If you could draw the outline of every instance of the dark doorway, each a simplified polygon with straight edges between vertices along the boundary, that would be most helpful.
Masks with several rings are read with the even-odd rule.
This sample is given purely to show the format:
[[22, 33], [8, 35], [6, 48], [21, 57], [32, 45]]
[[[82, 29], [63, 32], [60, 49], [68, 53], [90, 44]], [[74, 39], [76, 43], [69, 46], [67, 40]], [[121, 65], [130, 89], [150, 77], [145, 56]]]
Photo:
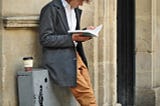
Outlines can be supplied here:
[[118, 94], [117, 98], [118, 102], [122, 104], [122, 106], [134, 106], [135, 82], [135, 0], [118, 0], [117, 9], [117, 85], [118, 83], [117, 88]]

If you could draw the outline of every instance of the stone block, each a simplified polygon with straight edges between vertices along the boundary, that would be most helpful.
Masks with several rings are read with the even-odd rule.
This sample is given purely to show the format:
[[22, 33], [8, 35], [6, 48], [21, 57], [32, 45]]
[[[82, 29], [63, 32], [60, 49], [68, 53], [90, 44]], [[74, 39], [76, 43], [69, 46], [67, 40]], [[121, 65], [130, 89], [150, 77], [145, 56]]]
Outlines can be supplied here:
[[151, 32], [151, 17], [149, 17], [137, 16], [136, 19], [137, 17], [136, 22], [136, 51], [145, 52], [151, 52], [152, 50], [152, 46], [151, 37], [152, 39]]
[[136, 55], [136, 69], [138, 73], [141, 72], [139, 73], [144, 72], [151, 72], [152, 68], [152, 54], [151, 53], [143, 52], [137, 52]]
[[152, 86], [152, 77], [151, 72], [144, 72], [140, 73], [136, 73], [136, 87], [145, 88], [151, 88]]
[[135, 106], [160, 106], [160, 87], [156, 87], [158, 88], [149, 89], [137, 88], [136, 91], [136, 102]]
[[[144, 0], [146, 1], [142, 0], [136, 0], [136, 10], [139, 10], [137, 11], [136, 12], [136, 13], [139, 17], [139, 15], [142, 16], [150, 16], [151, 14], [151, 5], [152, 7], [151, 2], [153, 0]], [[142, 7], [142, 5], [143, 5], [143, 6]]]
[[32, 15], [39, 14], [42, 7], [48, 3], [49, 2], [51, 1], [49, 0], [41, 0], [43, 1], [36, 0], [32, 0], [28, 1], [24, 0], [17, 0], [15, 4], [15, 1], [1, 0], [3, 1], [2, 3], [3, 7], [2, 5], [2, 11], [4, 16], [23, 15]]
[[155, 95], [156, 99], [156, 105], [154, 106], [160, 106], [160, 87], [154, 89], [156, 96]]
[[153, 74], [153, 86], [156, 87], [160, 87], [160, 72], [157, 68], [157, 71], [154, 71]]
[[155, 99], [156, 99], [155, 95], [155, 91], [151, 89], [137, 88], [136, 90], [135, 105], [136, 106], [155, 106]]

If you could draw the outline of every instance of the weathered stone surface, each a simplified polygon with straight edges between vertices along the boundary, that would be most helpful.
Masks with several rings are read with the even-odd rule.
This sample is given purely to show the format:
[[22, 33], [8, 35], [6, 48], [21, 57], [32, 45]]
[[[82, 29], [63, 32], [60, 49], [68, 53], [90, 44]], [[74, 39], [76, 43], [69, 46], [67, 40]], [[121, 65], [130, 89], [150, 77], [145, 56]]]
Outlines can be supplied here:
[[[0, 46], [1, 51], [0, 56], [1, 61], [0, 86], [0, 102], [0, 106], [18, 106], [16, 75], [16, 71], [24, 70], [23, 65], [22, 58], [25, 56], [32, 56], [34, 59], [34, 67], [40, 67], [41, 49], [38, 39], [38, 16], [41, 8], [49, 1], [45, 0], [40, 1], [38, 0], [28, 0], [30, 1], [22, 0], [13, 1], [5, 0], [0, 0], [0, 25], [3, 27], [0, 27], [0, 39], [1, 43]], [[94, 38], [90, 41], [84, 43], [85, 50], [88, 57], [89, 66], [92, 81], [96, 97], [100, 106], [114, 106], [119, 105], [115, 102], [117, 101], [116, 96], [117, 98], [116, 89], [116, 0], [95, 0], [88, 4], [84, 4], [82, 8], [83, 10], [81, 26], [82, 28], [87, 26], [92, 25], [96, 26], [103, 23], [103, 29], [100, 33], [100, 35], [98, 38]]]
[[150, 89], [138, 88], [136, 90], [136, 95], [139, 95], [135, 97], [137, 98], [134, 99], [136, 99], [136, 103], [135, 106], [156, 106], [155, 103], [155, 94], [154, 90]]
[[159, 98], [160, 76], [159, 78], [160, 70], [160, 63], [159, 59], [160, 55], [159, 40], [160, 40], [159, 33], [159, 28], [160, 30], [159, 23], [160, 9], [159, 4], [160, 6], [160, 1], [158, 0], [146, 0], [144, 3], [144, 0], [136, 0], [136, 98], [136, 106], [159, 106]]

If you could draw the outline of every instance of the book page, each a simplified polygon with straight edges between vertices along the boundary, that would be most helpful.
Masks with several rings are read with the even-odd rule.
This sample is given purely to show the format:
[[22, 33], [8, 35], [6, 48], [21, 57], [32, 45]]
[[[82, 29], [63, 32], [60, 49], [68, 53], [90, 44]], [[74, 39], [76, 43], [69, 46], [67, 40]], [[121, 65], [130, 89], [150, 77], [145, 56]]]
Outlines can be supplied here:
[[102, 28], [102, 24], [100, 25], [94, 29], [93, 30], [89, 29], [85, 30], [75, 30], [71, 31], [71, 30], [67, 32], [69, 33], [73, 33], [71, 34], [76, 33], [82, 33], [82, 35], [87, 36], [98, 37], [98, 35], [100, 31]]

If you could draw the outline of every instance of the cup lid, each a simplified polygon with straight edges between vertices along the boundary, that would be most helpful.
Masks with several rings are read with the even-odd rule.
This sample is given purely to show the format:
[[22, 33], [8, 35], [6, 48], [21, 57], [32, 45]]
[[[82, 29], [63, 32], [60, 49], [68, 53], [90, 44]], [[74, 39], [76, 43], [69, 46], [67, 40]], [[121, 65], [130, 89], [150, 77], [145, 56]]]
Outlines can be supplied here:
[[23, 60], [33, 59], [33, 57], [23, 57]]

